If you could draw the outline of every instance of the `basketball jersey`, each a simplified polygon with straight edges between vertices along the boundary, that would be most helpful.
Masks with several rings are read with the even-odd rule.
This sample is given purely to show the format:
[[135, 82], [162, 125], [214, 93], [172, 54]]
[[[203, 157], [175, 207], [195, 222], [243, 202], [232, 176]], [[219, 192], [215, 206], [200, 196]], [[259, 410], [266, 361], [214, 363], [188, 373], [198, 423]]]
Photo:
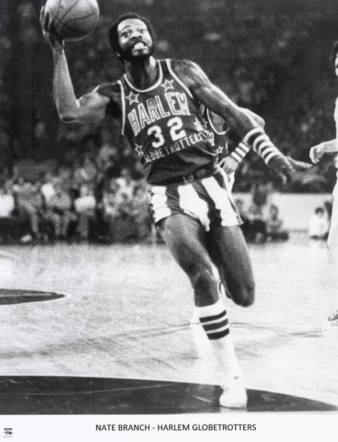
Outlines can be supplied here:
[[171, 60], [157, 60], [159, 76], [155, 83], [149, 88], [142, 90], [135, 88], [130, 82], [125, 74], [118, 82], [121, 90], [122, 116], [121, 134], [125, 135], [138, 155], [146, 173], [147, 180], [150, 184], [163, 185], [170, 180], [180, 179], [193, 173], [197, 170], [215, 164], [215, 156], [213, 151], [214, 135], [208, 127], [201, 114], [201, 103], [195, 99], [189, 90], [174, 72], [171, 66]]
[[[212, 113], [209, 109], [204, 106], [201, 107], [202, 116], [205, 121], [206, 126], [213, 134], [213, 151], [216, 157], [218, 163], [220, 163], [223, 159], [229, 155], [229, 145], [227, 137], [227, 128], [224, 120]], [[217, 118], [221, 119], [217, 123]]]

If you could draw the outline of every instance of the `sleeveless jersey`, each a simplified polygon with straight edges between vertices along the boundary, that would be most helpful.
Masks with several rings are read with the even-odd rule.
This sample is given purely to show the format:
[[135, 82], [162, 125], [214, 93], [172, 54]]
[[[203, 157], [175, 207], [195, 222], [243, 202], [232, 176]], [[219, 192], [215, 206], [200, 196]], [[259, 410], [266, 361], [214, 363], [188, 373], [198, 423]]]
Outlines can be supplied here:
[[214, 114], [207, 108], [203, 105], [201, 109], [202, 116], [205, 121], [206, 126], [208, 130], [212, 132], [213, 136], [213, 146], [212, 148], [217, 160], [217, 163], [220, 163], [223, 159], [229, 155], [229, 141], [227, 137], [227, 128], [226, 124], [223, 120], [217, 121], [217, 118], [221, 118]]
[[199, 169], [210, 166], [216, 162], [212, 147], [214, 142], [213, 136], [201, 114], [201, 103], [195, 99], [189, 90], [174, 72], [171, 66], [171, 60], [157, 60], [159, 77], [152, 86], [144, 90], [137, 89], [130, 83], [125, 75], [117, 82], [121, 88], [122, 118], [121, 134], [125, 135], [136, 152], [145, 169], [147, 180], [150, 184], [159, 185], [164, 185], [168, 182], [180, 179], [193, 173]]

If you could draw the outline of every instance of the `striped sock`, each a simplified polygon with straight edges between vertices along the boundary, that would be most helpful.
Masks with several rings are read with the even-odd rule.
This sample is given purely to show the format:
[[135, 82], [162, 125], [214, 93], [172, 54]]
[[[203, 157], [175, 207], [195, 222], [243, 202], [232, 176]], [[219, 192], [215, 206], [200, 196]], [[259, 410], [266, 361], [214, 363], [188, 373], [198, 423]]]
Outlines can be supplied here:
[[196, 308], [198, 312], [201, 324], [213, 348], [215, 353], [223, 368], [226, 376], [232, 376], [240, 375], [241, 371], [236, 357], [233, 343], [230, 331], [227, 314], [224, 305], [220, 299], [216, 303], [208, 306]]

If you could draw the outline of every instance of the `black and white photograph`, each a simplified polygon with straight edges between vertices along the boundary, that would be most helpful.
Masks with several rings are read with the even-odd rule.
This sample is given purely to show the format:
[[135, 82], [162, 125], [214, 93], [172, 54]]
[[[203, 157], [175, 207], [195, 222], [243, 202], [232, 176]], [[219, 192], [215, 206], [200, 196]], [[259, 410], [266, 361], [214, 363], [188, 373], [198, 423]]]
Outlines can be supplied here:
[[338, 114], [338, 2], [326, 0], [1, 0], [0, 16], [0, 441], [16, 442], [171, 441], [293, 441], [338, 438]]

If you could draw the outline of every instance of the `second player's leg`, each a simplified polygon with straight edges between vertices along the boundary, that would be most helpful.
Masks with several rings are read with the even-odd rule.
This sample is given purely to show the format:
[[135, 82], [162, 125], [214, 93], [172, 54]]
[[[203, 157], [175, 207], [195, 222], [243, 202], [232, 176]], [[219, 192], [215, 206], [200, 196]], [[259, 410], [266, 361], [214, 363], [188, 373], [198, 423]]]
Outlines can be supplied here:
[[330, 229], [328, 238], [327, 242], [330, 250], [330, 252], [336, 263], [338, 263], [338, 202], [338, 198], [335, 196], [334, 198], [330, 223]]
[[[329, 234], [327, 242], [329, 247], [330, 253], [336, 265], [338, 265], [338, 200], [337, 190], [335, 186], [334, 192], [334, 196], [330, 226]], [[328, 320], [330, 324], [335, 325], [338, 323], [338, 304], [337, 299], [334, 301], [336, 305], [333, 312], [329, 315]], [[336, 278], [335, 285], [338, 286], [338, 278]]]
[[220, 275], [230, 296], [236, 304], [243, 306], [250, 306], [254, 301], [255, 287], [251, 263], [246, 242], [239, 226], [231, 227], [219, 227], [212, 229], [208, 239], [208, 249], [213, 261], [218, 269]]

